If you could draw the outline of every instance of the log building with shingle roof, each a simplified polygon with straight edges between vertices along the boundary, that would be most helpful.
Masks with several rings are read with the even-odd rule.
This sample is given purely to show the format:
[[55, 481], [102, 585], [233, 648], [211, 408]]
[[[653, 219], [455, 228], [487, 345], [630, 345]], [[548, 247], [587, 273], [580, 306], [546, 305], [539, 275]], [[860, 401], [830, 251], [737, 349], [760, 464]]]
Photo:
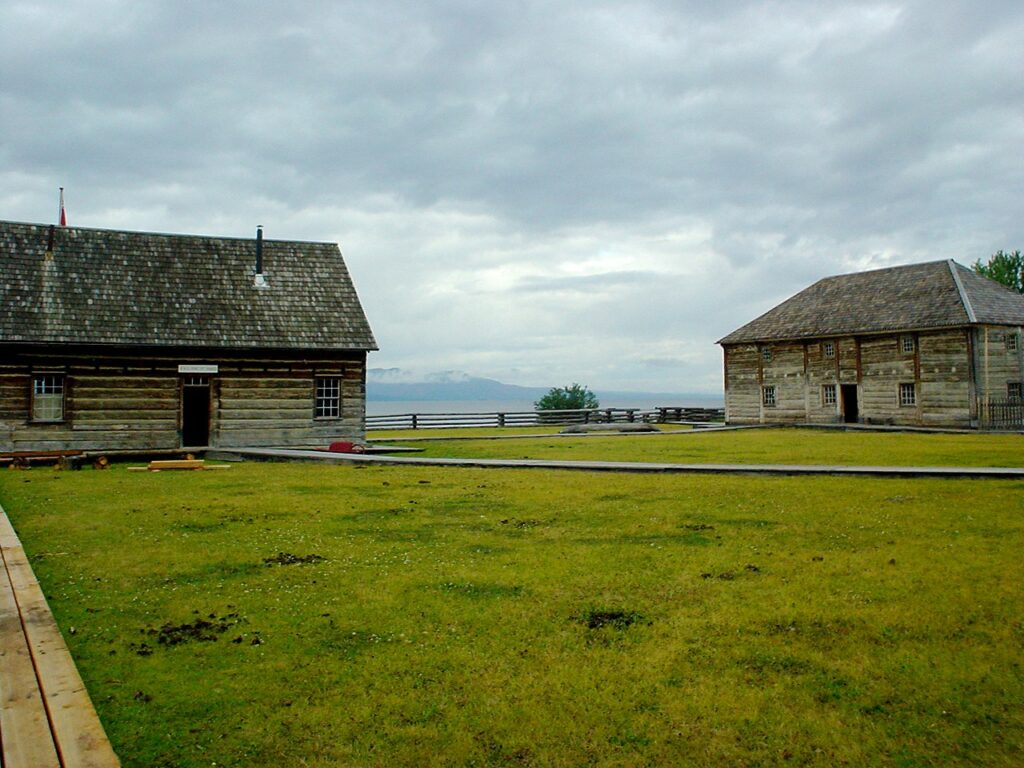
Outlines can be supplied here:
[[1021, 346], [1021, 329], [1024, 324], [1024, 296], [949, 259], [824, 278], [718, 341], [724, 350], [726, 418], [729, 423], [853, 423], [968, 427], [989, 426], [993, 406], [1020, 403], [1024, 368]]
[[136, 450], [213, 447], [323, 445], [334, 440], [361, 440], [365, 434], [365, 356], [377, 346], [337, 244], [270, 240], [229, 238], [145, 233], [0, 222], [0, 451], [61, 449]]

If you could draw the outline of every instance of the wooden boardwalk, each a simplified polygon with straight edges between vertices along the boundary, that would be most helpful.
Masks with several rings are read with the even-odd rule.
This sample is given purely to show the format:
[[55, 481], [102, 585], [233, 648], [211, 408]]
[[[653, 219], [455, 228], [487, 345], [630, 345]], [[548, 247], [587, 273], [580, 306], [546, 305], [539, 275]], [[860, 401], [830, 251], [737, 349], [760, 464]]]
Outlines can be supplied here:
[[5, 512], [0, 506], [0, 552], [3, 566], [0, 570], [0, 737], [3, 768], [109, 768], [121, 765], [109, 742], [18, 538]]
[[861, 466], [849, 465], [689, 464], [672, 463], [506, 459], [434, 458], [332, 453], [308, 450], [263, 448], [210, 450], [206, 456], [227, 459], [234, 457], [251, 460], [276, 461], [312, 461], [369, 464], [552, 470], [672, 474], [738, 474], [776, 476], [838, 476], [1015, 479], [1024, 479], [1024, 467]]

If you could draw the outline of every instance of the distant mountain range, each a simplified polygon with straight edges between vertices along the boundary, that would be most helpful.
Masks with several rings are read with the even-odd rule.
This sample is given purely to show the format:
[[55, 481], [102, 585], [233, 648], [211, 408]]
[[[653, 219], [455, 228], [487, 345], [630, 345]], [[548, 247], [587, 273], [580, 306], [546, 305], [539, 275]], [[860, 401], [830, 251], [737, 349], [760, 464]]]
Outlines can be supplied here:
[[367, 370], [367, 396], [369, 400], [394, 401], [511, 400], [536, 400], [545, 394], [549, 389], [506, 384], [493, 379], [476, 377], [457, 371], [448, 371], [425, 374], [418, 374], [396, 368], [383, 369], [377, 368]]
[[[535, 401], [547, 393], [551, 387], [530, 387], [508, 384], [490, 378], [476, 377], [460, 371], [446, 371], [421, 374], [397, 368], [372, 368], [367, 370], [367, 398], [371, 401]], [[678, 403], [685, 399], [687, 403], [706, 402], [712, 405], [721, 403], [721, 396], [701, 394], [634, 392], [594, 390], [599, 400], [644, 399], [650, 400], [652, 405], [666, 405]]]

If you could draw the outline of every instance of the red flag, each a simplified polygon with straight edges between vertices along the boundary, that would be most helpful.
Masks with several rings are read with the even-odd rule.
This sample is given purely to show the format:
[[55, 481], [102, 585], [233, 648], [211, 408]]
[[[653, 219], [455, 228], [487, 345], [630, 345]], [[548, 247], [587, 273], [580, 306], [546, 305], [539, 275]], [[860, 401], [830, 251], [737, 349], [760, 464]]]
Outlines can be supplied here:
[[59, 222], [60, 226], [67, 226], [67, 220], [64, 202], [64, 188], [60, 186]]

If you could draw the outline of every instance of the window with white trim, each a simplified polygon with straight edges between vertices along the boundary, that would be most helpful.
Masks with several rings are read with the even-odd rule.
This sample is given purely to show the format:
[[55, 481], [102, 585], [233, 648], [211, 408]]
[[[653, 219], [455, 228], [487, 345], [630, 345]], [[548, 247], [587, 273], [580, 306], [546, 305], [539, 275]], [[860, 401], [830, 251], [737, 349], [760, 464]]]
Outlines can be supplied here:
[[772, 351], [770, 347], [762, 347], [761, 354], [763, 362], [772, 362]]
[[824, 384], [822, 387], [822, 404], [825, 406], [834, 406], [837, 402], [837, 389], [835, 384]]
[[340, 395], [341, 389], [341, 378], [334, 376], [316, 377], [315, 407], [314, 414], [316, 418], [339, 418], [341, 401]]
[[834, 358], [835, 354], [835, 349], [834, 342], [828, 341], [822, 343], [822, 348], [823, 354], [825, 358]]
[[1005, 338], [1007, 351], [1013, 352], [1018, 350], [1019, 346], [1019, 337], [1017, 333], [1013, 332], [1007, 333]]
[[64, 404], [65, 378], [64, 374], [45, 373], [47, 374], [34, 374], [32, 378], [32, 420], [40, 422], [56, 422], [64, 420]]
[[762, 387], [762, 402], [765, 407], [776, 407], [776, 389], [774, 385], [770, 385]]
[[909, 335], [905, 335], [901, 337], [901, 344], [902, 352], [908, 354], [914, 353], [915, 349], [915, 340], [913, 336]]
[[899, 383], [899, 403], [901, 407], [906, 406], [916, 406], [916, 388], [914, 383]]

